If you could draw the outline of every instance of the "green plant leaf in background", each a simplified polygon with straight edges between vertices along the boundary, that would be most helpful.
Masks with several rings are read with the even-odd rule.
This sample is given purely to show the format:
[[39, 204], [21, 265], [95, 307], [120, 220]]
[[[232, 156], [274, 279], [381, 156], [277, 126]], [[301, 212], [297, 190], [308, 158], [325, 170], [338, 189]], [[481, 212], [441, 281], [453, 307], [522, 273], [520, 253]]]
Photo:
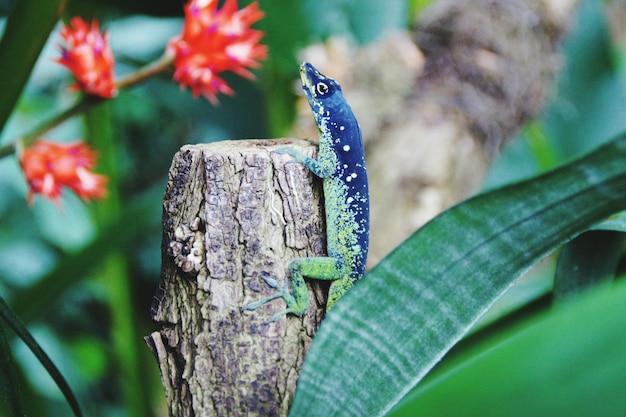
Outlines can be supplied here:
[[409, 14], [409, 24], [413, 23], [413, 21], [419, 14], [423, 10], [431, 4], [433, 0], [408, 0]]
[[[0, 393], [6, 404], [8, 413], [13, 417], [20, 417], [24, 415], [21, 404], [19, 386], [15, 369], [15, 365], [4, 327], [4, 323], [0, 322], [0, 375], [3, 375], [0, 379]], [[0, 404], [0, 411], [2, 411], [2, 404]]]
[[374, 40], [386, 31], [405, 29], [407, 24], [406, 18], [408, 5], [406, 0], [392, 0], [384, 1], [372, 0], [350, 1], [318, 0], [307, 0], [302, 3], [302, 11], [306, 17], [307, 28], [309, 33], [320, 40], [339, 35], [348, 35], [360, 43], [366, 43]]
[[100, 266], [103, 260], [118, 250], [128, 250], [130, 246], [144, 224], [137, 221], [137, 219], [151, 218], [154, 207], [145, 201], [133, 201], [126, 209], [119, 220], [113, 221], [103, 226], [103, 231], [91, 242], [79, 251], [67, 255], [48, 273], [35, 284], [24, 289], [13, 296], [10, 303], [12, 309], [21, 320], [27, 323], [40, 318], [56, 307], [52, 301], [44, 302], [35, 302], [31, 300], [59, 300], [67, 290], [93, 272], [94, 268]]
[[582, 233], [562, 248], [557, 265], [556, 273], [554, 281], [554, 296], [557, 301], [563, 301], [577, 296], [586, 290], [601, 283], [610, 282], [614, 278], [619, 260], [623, 250], [626, 234], [617, 231], [603, 230], [593, 230]]
[[[142, 371], [139, 358], [141, 352], [145, 352], [141, 336], [136, 329], [136, 313], [133, 309], [131, 285], [132, 278], [129, 272], [129, 260], [125, 252], [118, 248], [103, 258], [99, 273], [100, 279], [108, 291], [111, 319], [111, 330], [113, 342], [113, 348], [121, 377], [121, 387], [127, 412], [134, 417], [149, 416], [149, 409], [147, 387], [142, 381]], [[101, 230], [116, 222], [120, 221], [123, 208], [123, 204], [119, 189], [120, 172], [113, 129], [114, 123], [109, 102], [90, 110], [86, 115], [86, 120], [89, 142], [104, 154], [100, 159], [100, 168], [108, 177], [108, 197], [95, 206], [93, 211], [96, 222]]]
[[316, 337], [305, 361], [290, 416], [370, 416], [383, 415], [427, 373], [511, 284], [514, 280], [549, 253], [596, 222], [626, 207], [626, 135], [577, 161], [540, 177], [475, 197], [445, 212], [422, 228], [365, 276], [327, 316]]
[[282, 137], [290, 132], [295, 114], [295, 103], [296, 99], [295, 88], [285, 88], [285, 86], [296, 85], [292, 83], [296, 77], [298, 65], [297, 52], [306, 45], [305, 18], [300, 12], [299, 3], [291, 2], [261, 1], [261, 8], [266, 13], [264, 19], [259, 22], [258, 26], [266, 32], [263, 41], [268, 47], [271, 58], [264, 65], [262, 80], [265, 86], [267, 104], [266, 108], [271, 137]]
[[603, 230], [616, 231], [626, 233], [626, 213], [621, 213], [619, 214], [599, 223], [596, 224], [589, 229], [591, 230]]
[[21, 0], [16, 2], [13, 10], [7, 21], [4, 33], [0, 42], [0, 101], [0, 133], [13, 110], [13, 109], [37, 59], [50, 33], [65, 7], [66, 0]]
[[9, 308], [4, 299], [0, 297], [0, 316], [13, 330], [32, 352], [43, 366], [59, 388], [73, 412], [75, 416], [79, 417], [83, 415], [77, 400], [73, 392], [67, 383], [65, 379], [56, 366], [22, 323], [13, 313]]

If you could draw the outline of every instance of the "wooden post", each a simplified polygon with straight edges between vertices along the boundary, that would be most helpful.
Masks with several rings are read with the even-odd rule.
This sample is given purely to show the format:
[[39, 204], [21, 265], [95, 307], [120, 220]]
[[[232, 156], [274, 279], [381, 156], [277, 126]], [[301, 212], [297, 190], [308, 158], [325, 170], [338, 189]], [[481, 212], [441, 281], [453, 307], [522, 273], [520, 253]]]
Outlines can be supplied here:
[[288, 264], [293, 258], [325, 255], [324, 229], [321, 201], [321, 182], [300, 164], [287, 162], [291, 157], [269, 152], [281, 146], [294, 146], [313, 157], [317, 147], [308, 141], [286, 139], [233, 141], [185, 146], [175, 155], [169, 174], [169, 181], [163, 202], [163, 227], [161, 283], [152, 308], [152, 318], [161, 328], [145, 338], [159, 363], [170, 416], [285, 416], [293, 396], [304, 356], [323, 316], [327, 286], [315, 282], [311, 288], [314, 293], [307, 314], [301, 318], [291, 315], [274, 323], [265, 323], [276, 313], [285, 309], [283, 300], [275, 300], [253, 311], [241, 310], [248, 304], [274, 292], [261, 277], [271, 276], [283, 284], [288, 274]]

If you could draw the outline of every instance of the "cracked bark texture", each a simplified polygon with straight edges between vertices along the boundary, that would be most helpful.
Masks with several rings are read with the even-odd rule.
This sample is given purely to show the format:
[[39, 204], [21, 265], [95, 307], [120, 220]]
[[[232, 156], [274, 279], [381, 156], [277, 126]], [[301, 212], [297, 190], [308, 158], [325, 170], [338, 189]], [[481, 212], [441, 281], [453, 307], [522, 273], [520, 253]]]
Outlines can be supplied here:
[[262, 276], [273, 277], [283, 284], [288, 273], [288, 262], [294, 258], [324, 255], [325, 249], [320, 192], [322, 184], [300, 164], [287, 163], [289, 156], [269, 153], [271, 149], [289, 144], [312, 156], [317, 149], [310, 142], [299, 140], [275, 140], [271, 141], [229, 141], [203, 145], [184, 146], [173, 159], [163, 205], [162, 273], [160, 287], [152, 308], [152, 318], [161, 328], [145, 339], [158, 360], [170, 416], [285, 416], [292, 398], [304, 356], [323, 315], [327, 288], [321, 283], [312, 283], [313, 296], [307, 313], [302, 319], [292, 316], [267, 324], [272, 315], [286, 308], [283, 300], [275, 300], [252, 311], [242, 311], [242, 307], [277, 291], [267, 285]]

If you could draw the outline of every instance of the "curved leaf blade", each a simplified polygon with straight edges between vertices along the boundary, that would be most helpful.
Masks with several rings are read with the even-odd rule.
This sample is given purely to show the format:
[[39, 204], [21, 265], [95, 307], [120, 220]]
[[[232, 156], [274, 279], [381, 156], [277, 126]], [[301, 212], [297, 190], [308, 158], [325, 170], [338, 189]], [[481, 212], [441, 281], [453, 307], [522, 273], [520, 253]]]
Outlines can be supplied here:
[[623, 393], [626, 382], [626, 362], [623, 355], [626, 350], [626, 317], [623, 313], [626, 296], [626, 281], [615, 286], [589, 293], [573, 302], [551, 310], [514, 331], [508, 331], [465, 359], [463, 363], [411, 394], [411, 400], [392, 412], [392, 417], [415, 416], [477, 416], [494, 415], [512, 417], [559, 415], [571, 417], [626, 415], [626, 397]]
[[290, 416], [341, 416], [382, 415], [425, 375], [512, 283], [518, 277], [535, 263], [562, 244], [601, 219], [626, 207], [626, 136], [622, 136], [582, 159], [540, 177], [475, 197], [445, 212], [418, 231], [378, 265], [338, 303], [326, 318], [315, 338], [305, 361]]
[[606, 220], [596, 224], [591, 227], [590, 230], [604, 230], [622, 232], [626, 233], [626, 214], [620, 213], [619, 215], [613, 216]]
[[77, 400], [73, 392], [67, 383], [65, 379], [56, 366], [22, 323], [12, 312], [9, 308], [4, 299], [0, 297], [0, 316], [14, 331], [32, 352], [43, 366], [59, 388], [68, 403], [72, 409], [75, 416], [80, 417], [83, 415]]
[[15, 370], [15, 366], [5, 330], [4, 325], [0, 322], [0, 374], [3, 378], [0, 378], [0, 392], [7, 405], [7, 412], [13, 417], [19, 417], [24, 415], [22, 408], [20, 396], [19, 386]]

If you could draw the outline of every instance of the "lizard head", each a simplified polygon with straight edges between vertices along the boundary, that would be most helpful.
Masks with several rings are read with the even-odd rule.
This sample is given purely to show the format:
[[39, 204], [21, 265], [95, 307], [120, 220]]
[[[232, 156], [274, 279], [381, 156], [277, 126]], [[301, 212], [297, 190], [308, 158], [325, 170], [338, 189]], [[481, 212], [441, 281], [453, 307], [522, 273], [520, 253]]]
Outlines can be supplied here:
[[339, 103], [344, 101], [340, 86], [336, 81], [320, 73], [314, 66], [307, 62], [303, 62], [300, 67], [300, 73], [303, 89], [309, 103], [313, 110], [313, 114], [318, 114], [323, 113], [324, 109], [328, 110], [333, 107], [333, 100]]

